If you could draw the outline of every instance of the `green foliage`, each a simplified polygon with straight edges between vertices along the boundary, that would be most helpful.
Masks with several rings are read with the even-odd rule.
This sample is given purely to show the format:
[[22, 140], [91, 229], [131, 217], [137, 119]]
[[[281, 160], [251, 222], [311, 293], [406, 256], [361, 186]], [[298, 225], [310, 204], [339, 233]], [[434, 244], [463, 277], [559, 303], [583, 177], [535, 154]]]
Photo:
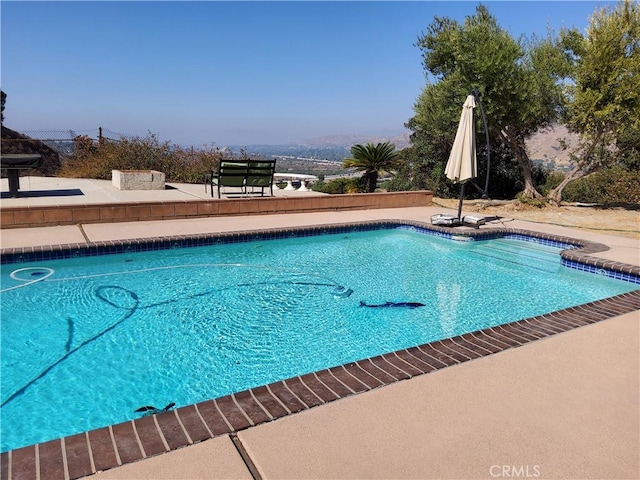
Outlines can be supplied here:
[[[558, 201], [563, 188], [575, 179], [607, 166], [618, 164], [636, 172], [640, 168], [640, 8], [637, 3], [623, 0], [616, 7], [595, 10], [585, 37], [575, 30], [564, 30], [560, 36], [514, 40], [497, 22], [485, 6], [478, 6], [475, 14], [461, 23], [445, 18], [436, 18], [418, 42], [423, 54], [423, 65], [434, 82], [427, 85], [414, 106], [415, 115], [407, 125], [412, 131], [412, 148], [393, 188], [413, 187], [418, 182], [427, 183], [436, 195], [452, 196], [457, 189], [437, 177], [444, 168], [452, 145], [459, 116], [459, 106], [472, 88], [479, 89], [489, 125], [492, 160], [489, 193], [492, 198], [507, 198], [520, 192], [519, 198], [537, 197], [537, 189]], [[526, 139], [537, 130], [554, 122], [560, 113], [571, 129], [582, 135], [581, 149], [573, 153], [577, 168], [564, 178], [532, 167], [524, 147]], [[483, 155], [479, 152], [479, 179], [483, 178]], [[522, 173], [516, 172], [518, 163]], [[481, 131], [477, 122], [476, 131]]]
[[563, 199], [570, 202], [575, 202], [609, 204], [629, 204], [640, 205], [640, 171], [633, 171], [624, 169], [619, 167], [602, 170], [569, 184], [564, 190]]
[[[414, 130], [411, 141], [411, 146], [400, 151], [398, 158], [398, 168], [394, 177], [387, 187], [390, 191], [413, 190], [431, 190], [437, 197], [448, 197], [450, 192], [453, 192], [451, 183], [446, 181], [444, 170], [453, 139], [447, 138], [449, 123], [439, 129], [434, 123], [428, 123], [421, 125], [415, 116], [407, 123], [407, 127]], [[460, 106], [456, 106], [457, 115], [460, 115]], [[425, 102], [425, 108], [429, 107], [429, 102]], [[453, 129], [457, 128], [454, 124]]]
[[363, 173], [362, 179], [364, 191], [370, 193], [375, 191], [379, 174], [383, 172], [388, 172], [398, 169], [398, 164], [397, 159], [398, 153], [395, 149], [395, 146], [389, 142], [375, 144], [369, 143], [365, 145], [357, 144], [353, 146], [350, 150], [352, 157], [344, 160], [343, 163], [344, 168], [352, 168]]
[[[511, 199], [515, 198], [517, 194], [525, 190], [525, 186], [522, 175], [519, 168], [519, 164], [513, 156], [508, 148], [502, 144], [492, 145], [491, 158], [491, 167], [488, 194], [492, 199]], [[479, 173], [479, 179], [485, 179], [486, 171], [486, 162], [480, 162], [478, 171]], [[483, 148], [478, 154], [478, 158], [481, 159], [487, 158]], [[473, 189], [467, 189], [468, 193], [473, 193]], [[536, 178], [534, 174], [533, 178], [534, 186]], [[534, 168], [532, 172], [536, 172]]]
[[564, 45], [567, 52], [573, 56], [575, 83], [570, 89], [571, 99], [567, 106], [565, 117], [571, 130], [581, 134], [584, 144], [575, 159], [586, 174], [604, 165], [626, 160], [632, 163], [637, 161], [638, 151], [638, 133], [640, 129], [640, 7], [637, 3], [623, 0], [613, 8], [598, 8], [592, 16], [585, 37], [576, 31], [563, 32]]
[[547, 202], [544, 198], [532, 198], [525, 195], [521, 192], [516, 197], [522, 204], [538, 208], [543, 208], [546, 206]]
[[200, 150], [186, 149], [172, 145], [168, 142], [160, 142], [153, 134], [145, 138], [123, 139], [119, 141], [104, 140], [96, 145], [89, 137], [84, 136], [78, 137], [75, 141], [74, 155], [64, 164], [60, 176], [102, 179], [111, 179], [112, 170], [155, 170], [163, 172], [167, 181], [185, 183], [203, 183], [206, 174], [210, 173], [222, 156], [217, 149], [206, 147]]
[[410, 181], [406, 177], [402, 176], [396, 176], [391, 179], [386, 181], [382, 183], [381, 188], [385, 190], [390, 192], [397, 191], [407, 191], [414, 190], [413, 186]]
[[[318, 180], [314, 182], [311, 186], [311, 190], [314, 191], [318, 192], [322, 192], [325, 187], [326, 183], [324, 179], [325, 178], [319, 178]], [[282, 188], [284, 187], [279, 187]]]
[[623, 131], [619, 132], [616, 145], [619, 150], [619, 163], [630, 170], [640, 170], [640, 129], [636, 130], [630, 129], [626, 129]]
[[363, 192], [362, 180], [358, 178], [338, 178], [327, 181], [316, 181], [313, 185], [311, 190], [329, 194], [342, 194]]
[[580, 135], [580, 145], [571, 153], [574, 167], [559, 186], [548, 193], [550, 202], [559, 203], [566, 188], [580, 178], [603, 169], [619, 165], [637, 171], [640, 166], [640, 68], [640, 7], [636, 2], [622, 0], [616, 6], [597, 9], [591, 18], [585, 36], [575, 30], [564, 31], [561, 35], [563, 47], [572, 69], [573, 82], [568, 88], [568, 101], [564, 110], [564, 119], [570, 130]]
[[[492, 149], [500, 143], [509, 149], [511, 157], [519, 163], [509, 164], [517, 170], [519, 164], [526, 194], [537, 195], [533, 183], [531, 163], [526, 153], [525, 140], [540, 128], [554, 122], [561, 106], [562, 92], [561, 78], [570, 70], [554, 38], [532, 39], [528, 42], [513, 39], [506, 29], [501, 28], [486, 6], [479, 5], [474, 15], [467, 17], [462, 24], [450, 19], [436, 17], [423, 36], [418, 39], [417, 46], [422, 50], [423, 64], [430, 78], [435, 79], [435, 83], [428, 83], [414, 106], [415, 115], [407, 125], [413, 132], [412, 143], [431, 155], [426, 162], [431, 172], [440, 164], [446, 164], [460, 117], [460, 109], [467, 95], [475, 88], [480, 92], [482, 105], [486, 113]], [[478, 123], [475, 131], [483, 131]], [[478, 136], [478, 145], [482, 137]]]
[[542, 175], [542, 180], [538, 184], [538, 189], [542, 195], [546, 196], [549, 192], [555, 188], [561, 183], [565, 176], [562, 172], [556, 171], [546, 171], [540, 168]]
[[[460, 192], [460, 186], [449, 181], [444, 174], [444, 170], [449, 153], [450, 147], [443, 148], [440, 154], [436, 153], [435, 143], [431, 143], [431, 148], [419, 142], [414, 142], [412, 146], [401, 151], [402, 165], [391, 182], [384, 186], [390, 191], [431, 189], [435, 196], [442, 198], [449, 198], [458, 197]], [[518, 168], [518, 164], [509, 150], [502, 143], [491, 144], [491, 161], [488, 192], [491, 199], [513, 199], [520, 192], [524, 190], [523, 178]], [[486, 177], [486, 148], [485, 144], [480, 144], [478, 151], [478, 177], [474, 182], [484, 189], [484, 181]], [[545, 179], [541, 178], [542, 173], [540, 169], [532, 168], [534, 185], [544, 184]], [[471, 185], [465, 191], [465, 198], [480, 198], [481, 193]]]

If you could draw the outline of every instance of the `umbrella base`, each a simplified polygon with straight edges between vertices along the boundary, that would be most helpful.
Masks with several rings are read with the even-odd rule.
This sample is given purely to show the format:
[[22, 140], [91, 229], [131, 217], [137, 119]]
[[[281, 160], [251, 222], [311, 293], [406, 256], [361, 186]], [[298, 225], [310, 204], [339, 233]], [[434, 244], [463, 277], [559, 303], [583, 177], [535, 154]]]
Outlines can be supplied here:
[[480, 225], [485, 225], [486, 221], [484, 217], [478, 217], [466, 215], [467, 216], [462, 217], [462, 224], [472, 226], [478, 229]]
[[467, 215], [460, 218], [450, 214], [436, 214], [431, 216], [431, 221], [432, 225], [443, 226], [455, 227], [464, 225], [467, 226], [471, 226], [478, 229], [480, 225], [484, 225], [486, 221], [484, 217], [479, 217], [471, 216]]
[[453, 227], [463, 225], [459, 218], [453, 215], [449, 214], [436, 214], [431, 216], [431, 221], [432, 225], [444, 226], [448, 226]]

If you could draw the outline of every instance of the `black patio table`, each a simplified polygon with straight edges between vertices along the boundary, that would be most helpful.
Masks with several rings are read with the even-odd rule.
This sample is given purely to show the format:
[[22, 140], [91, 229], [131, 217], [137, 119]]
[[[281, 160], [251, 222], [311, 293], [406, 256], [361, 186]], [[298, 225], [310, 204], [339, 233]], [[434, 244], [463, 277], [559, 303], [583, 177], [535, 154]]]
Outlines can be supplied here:
[[40, 154], [2, 154], [0, 157], [0, 169], [6, 169], [9, 183], [9, 189], [11, 197], [17, 197], [19, 188], [19, 170], [24, 169], [30, 169], [37, 168], [41, 165], [42, 157]]

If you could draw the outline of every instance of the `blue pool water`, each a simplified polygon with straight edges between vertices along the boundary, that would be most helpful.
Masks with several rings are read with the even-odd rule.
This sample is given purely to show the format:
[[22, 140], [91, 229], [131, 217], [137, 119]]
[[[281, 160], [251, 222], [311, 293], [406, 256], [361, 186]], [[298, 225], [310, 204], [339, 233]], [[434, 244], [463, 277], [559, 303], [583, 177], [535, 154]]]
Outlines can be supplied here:
[[[371, 231], [71, 259], [1, 266], [1, 401], [2, 451], [136, 418], [140, 406], [186, 405], [297, 375], [635, 290], [637, 285], [561, 266], [559, 248], [513, 239], [458, 242], [402, 228]], [[390, 302], [417, 302], [425, 305], [417, 308], [367, 308], [359, 304], [380, 305]]]

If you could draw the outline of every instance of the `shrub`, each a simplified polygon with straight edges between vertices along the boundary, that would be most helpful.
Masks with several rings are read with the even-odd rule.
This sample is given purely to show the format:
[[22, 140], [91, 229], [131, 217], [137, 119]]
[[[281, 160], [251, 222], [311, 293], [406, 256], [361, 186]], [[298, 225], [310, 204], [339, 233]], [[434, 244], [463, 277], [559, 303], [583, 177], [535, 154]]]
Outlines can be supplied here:
[[413, 189], [413, 185], [409, 179], [405, 177], [393, 177], [392, 179], [385, 181], [381, 184], [381, 188], [390, 192], [403, 191], [409, 191]]
[[102, 179], [110, 179], [112, 170], [155, 170], [163, 172], [167, 181], [185, 183], [202, 183], [207, 173], [211, 172], [221, 157], [221, 153], [216, 149], [212, 147], [199, 150], [187, 149], [164, 142], [160, 143], [154, 134], [144, 138], [124, 139], [117, 141], [104, 140], [96, 144], [88, 137], [78, 137], [75, 142], [74, 154], [63, 166], [60, 176]]
[[333, 194], [356, 193], [362, 191], [361, 178], [338, 178], [325, 182], [315, 182], [312, 188], [314, 191], [318, 191], [324, 193]]
[[541, 208], [545, 207], [547, 204], [547, 200], [543, 198], [532, 198], [524, 194], [524, 192], [520, 192], [516, 197], [519, 202], [524, 205], [527, 205], [532, 207]]
[[570, 183], [563, 189], [563, 201], [576, 202], [610, 204], [631, 204], [640, 205], [640, 171], [634, 170], [627, 170], [620, 167], [608, 169], [597, 172]]
[[536, 187], [540, 193], [545, 197], [549, 192], [555, 188], [561, 183], [565, 176], [564, 173], [557, 171], [550, 171], [545, 175], [544, 183], [536, 185]]

